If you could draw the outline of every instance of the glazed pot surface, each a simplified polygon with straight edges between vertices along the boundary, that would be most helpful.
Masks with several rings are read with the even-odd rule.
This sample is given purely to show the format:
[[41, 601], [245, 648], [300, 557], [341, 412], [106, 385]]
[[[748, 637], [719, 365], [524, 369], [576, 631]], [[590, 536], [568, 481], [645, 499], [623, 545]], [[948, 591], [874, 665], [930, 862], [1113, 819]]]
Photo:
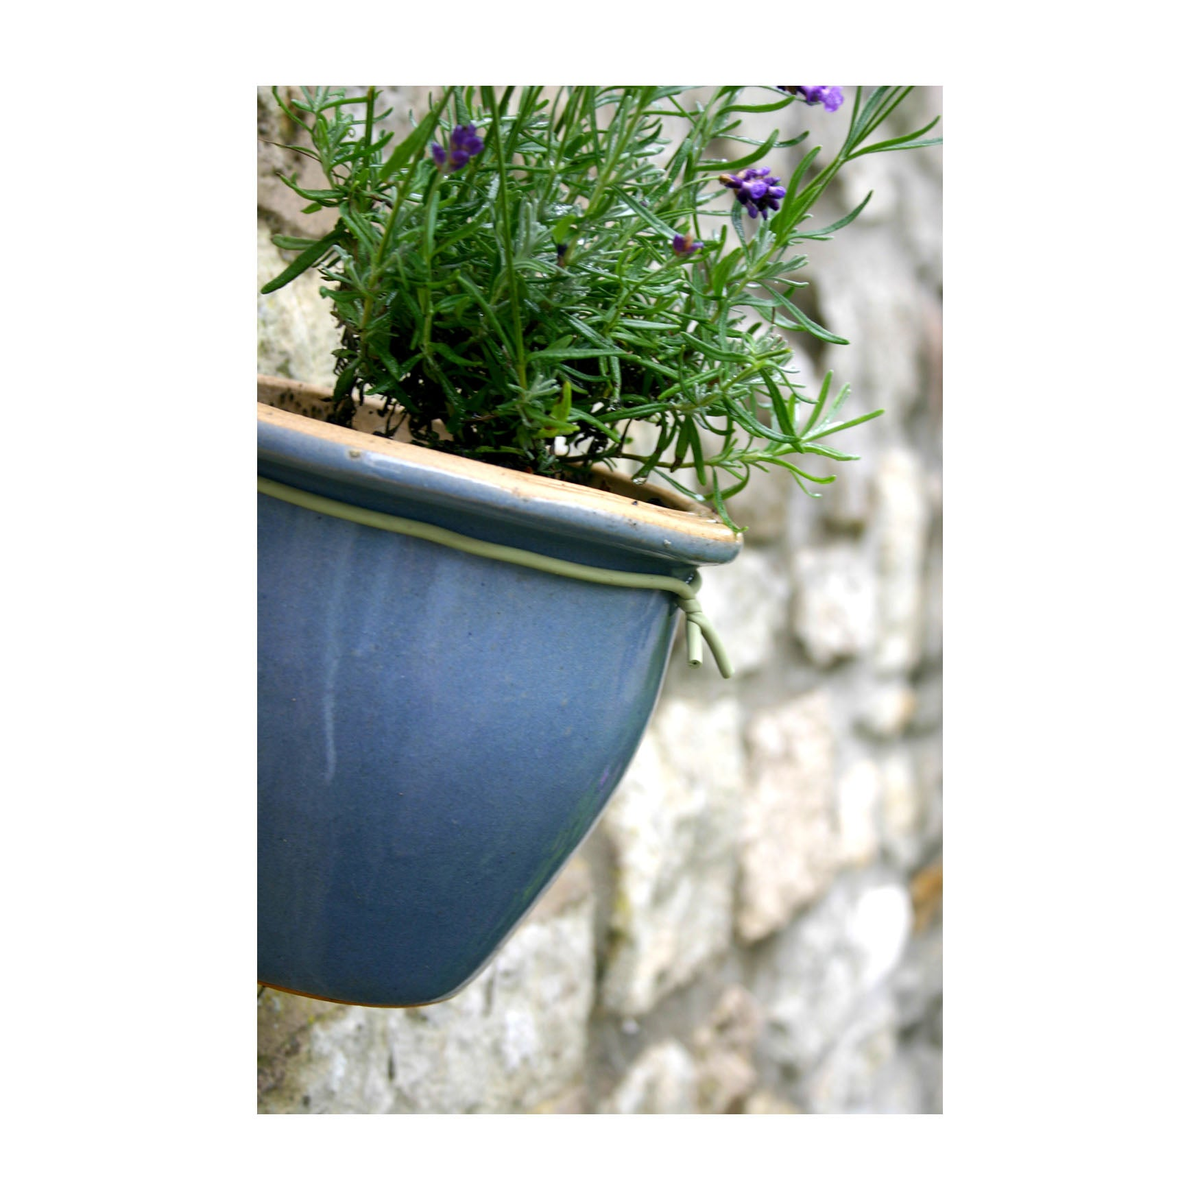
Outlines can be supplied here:
[[[357, 1004], [416, 1005], [444, 999], [466, 984], [488, 961], [594, 825], [636, 750], [662, 684], [678, 612], [670, 593], [588, 583], [486, 559], [415, 538], [371, 528], [259, 495], [259, 980], [272, 986]], [[394, 482], [394, 463], [354, 462], [361, 479], [325, 471], [322, 454], [267, 434], [259, 471], [352, 503], [384, 493], [376, 507], [459, 528], [554, 554], [568, 544], [577, 561], [659, 574], [672, 567], [635, 545], [571, 538], [559, 528], [547, 533], [478, 510], [431, 507]]]

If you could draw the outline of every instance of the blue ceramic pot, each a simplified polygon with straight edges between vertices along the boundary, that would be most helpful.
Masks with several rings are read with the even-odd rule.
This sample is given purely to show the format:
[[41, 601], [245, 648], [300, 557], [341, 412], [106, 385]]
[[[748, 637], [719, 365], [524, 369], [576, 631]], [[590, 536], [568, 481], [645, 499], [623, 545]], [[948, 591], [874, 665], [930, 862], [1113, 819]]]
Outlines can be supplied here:
[[[259, 760], [258, 888], [260, 983], [349, 1004], [420, 1006], [450, 997], [482, 969], [592, 828], [635, 752], [661, 687], [679, 609], [670, 593], [581, 582], [499, 562], [329, 516], [260, 493], [258, 679]], [[696, 565], [730, 561], [740, 545], [715, 519], [587, 488], [550, 481], [338, 428], [259, 404], [259, 474], [307, 492], [587, 565], [690, 579]]]

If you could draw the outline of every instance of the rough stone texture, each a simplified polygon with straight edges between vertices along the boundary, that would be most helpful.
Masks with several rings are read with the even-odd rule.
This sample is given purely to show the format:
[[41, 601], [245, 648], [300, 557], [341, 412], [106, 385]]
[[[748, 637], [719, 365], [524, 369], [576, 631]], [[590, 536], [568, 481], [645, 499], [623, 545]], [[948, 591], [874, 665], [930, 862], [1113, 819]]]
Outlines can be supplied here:
[[[748, 529], [739, 561], [706, 571], [702, 601], [733, 652], [739, 674], [726, 683], [710, 668], [690, 672], [675, 653], [659, 710], [613, 808], [583, 852], [590, 874], [574, 865], [481, 977], [447, 1004], [411, 1011], [346, 1008], [268, 991], [260, 998], [259, 1093], [263, 1112], [742, 1112], [940, 1112], [942, 1107], [942, 813], [941, 150], [857, 159], [815, 207], [813, 225], [836, 221], [873, 188], [875, 195], [859, 219], [826, 242], [809, 244], [800, 306], [853, 344], [829, 347], [794, 334], [796, 376], [814, 396], [826, 371], [851, 388], [846, 417], [885, 407], [884, 417], [841, 433], [836, 444], [860, 462], [801, 459], [800, 467], [838, 475], [814, 501], [781, 473], [757, 474], [729, 510]], [[329, 387], [338, 336], [312, 276], [259, 300], [259, 370]], [[266, 89], [259, 89], [259, 283], [278, 273], [287, 257], [270, 243], [271, 233], [319, 236], [334, 220], [328, 209], [311, 215], [276, 176], [280, 169], [315, 183], [311, 162], [271, 143], [297, 141]], [[771, 168], [786, 178], [810, 145], [837, 146], [850, 117], [796, 104], [778, 113], [746, 114], [741, 134], [763, 136], [779, 123], [784, 139], [809, 129], [810, 141], [769, 155]], [[422, 115], [427, 88], [382, 88], [398, 138]], [[941, 112], [940, 88], [920, 88], [904, 127], [884, 126], [881, 137], [908, 132]], [[747, 147], [731, 141], [713, 156], [740, 157]]]
[[924, 584], [923, 645], [925, 660], [939, 663], [942, 655], [942, 550], [940, 524], [936, 536], [931, 545]]
[[855, 656], [870, 649], [876, 628], [876, 585], [870, 565], [852, 546], [804, 547], [794, 554], [791, 560], [795, 591], [792, 615], [792, 630], [811, 660], [818, 666], [827, 667], [841, 659]]
[[739, 675], [745, 676], [766, 666], [773, 657], [775, 639], [786, 628], [788, 585], [773, 555], [745, 546], [738, 558], [739, 571], [731, 572], [711, 568], [705, 573], [701, 595], [704, 609], [718, 631]]
[[801, 1111], [776, 1093], [764, 1089], [754, 1092], [746, 1101], [742, 1110], [744, 1114], [765, 1115], [784, 1115], [797, 1114]]
[[737, 814], [744, 783], [738, 707], [728, 695], [708, 706], [680, 700], [665, 700], [601, 824], [611, 842], [615, 863], [615, 883], [607, 967], [602, 986], [603, 1003], [616, 1012], [636, 1016], [649, 1010], [666, 993], [692, 978], [707, 960], [729, 948], [732, 936]]
[[942, 742], [940, 732], [919, 742], [915, 750], [915, 762], [918, 786], [921, 798], [920, 842], [923, 858], [940, 848], [942, 837], [943, 796], [942, 783]]
[[793, 1090], [803, 1110], [812, 1113], [836, 1113], [880, 1111], [876, 1095], [886, 1088], [898, 1049], [897, 1020], [893, 998], [884, 992], [868, 996], [819, 1061]]
[[911, 905], [907, 890], [897, 877], [872, 869], [862, 873], [841, 876], [822, 901], [773, 940], [760, 959], [752, 990], [764, 1006], [765, 1024], [760, 1054], [793, 1085], [793, 1093], [803, 1108], [813, 1098], [794, 1083], [815, 1070], [842, 1035], [861, 1036], [853, 1023], [874, 989], [881, 985], [900, 962], [911, 927]]
[[696, 1069], [693, 1058], [681, 1044], [673, 1040], [666, 1040], [650, 1048], [641, 1055], [604, 1107], [605, 1112], [623, 1114], [671, 1114], [694, 1113], [697, 1108], [697, 1092]]
[[260, 1112], [431, 1113], [523, 1111], [535, 1108], [583, 1083], [587, 1019], [593, 1003], [593, 898], [585, 866], [575, 859], [482, 975], [458, 995], [444, 1003], [415, 1009], [394, 1010], [335, 1005], [267, 990], [260, 999]]
[[879, 625], [875, 664], [882, 671], [909, 670], [920, 661], [923, 638], [922, 581], [926, 536], [928, 531], [929, 507], [919, 462], [911, 451], [893, 448], [882, 456], [876, 481], [879, 512]]
[[915, 733], [935, 733], [940, 730], [942, 722], [942, 680], [940, 672], [926, 675], [919, 680], [916, 689], [916, 707], [910, 726], [911, 731]]
[[888, 755], [881, 764], [883, 783], [883, 825], [885, 846], [890, 856], [902, 867], [914, 867], [922, 854], [922, 828], [925, 812], [914, 761], [909, 752], [897, 751]]
[[902, 420], [922, 393], [922, 352], [927, 333], [923, 308], [912, 301], [917, 281], [903, 248], [896, 246], [888, 229], [865, 226], [855, 230], [856, 236], [840, 238], [840, 254], [831, 266], [821, 292], [823, 310], [833, 330], [851, 343], [841, 348], [834, 386], [851, 383], [855, 400], [846, 412], [885, 410], [896, 420]]
[[818, 691], [756, 715], [748, 726], [749, 783], [743, 815], [740, 854], [741, 873], [737, 925], [739, 935], [749, 942], [780, 929], [799, 908], [819, 896], [831, 882], [837, 867], [838, 849], [833, 779], [834, 749], [827, 694]]
[[848, 767], [838, 780], [837, 791], [837, 823], [841, 865], [847, 867], [866, 866], [878, 857], [881, 842], [880, 829], [883, 788], [882, 775], [877, 765], [871, 760], [860, 759]]
[[892, 740], [902, 734], [916, 714], [918, 702], [917, 692], [905, 682], [888, 681], [871, 686], [859, 712], [858, 725], [861, 731], [877, 740]]
[[[334, 358], [340, 339], [332, 318], [331, 304], [319, 295], [320, 280], [310, 272], [282, 289], [258, 297], [258, 372], [332, 388], [335, 381]], [[258, 227], [258, 284], [260, 288], [284, 269], [287, 261], [271, 241], [271, 230], [260, 220]]]
[[[303, 188], [327, 187], [318, 164], [306, 156], [286, 147], [293, 145], [305, 145], [305, 134], [278, 104], [270, 87], [258, 87], [257, 94], [258, 156], [258, 208], [261, 219], [270, 222], [272, 231], [297, 236], [319, 238], [331, 229], [336, 220], [336, 209], [323, 209], [311, 214], [302, 212], [308, 203], [282, 181], [281, 176], [295, 179]], [[289, 104], [302, 98], [300, 87], [281, 86], [277, 89], [281, 99]]]
[[939, 922], [922, 931], [918, 901], [914, 896], [915, 926], [918, 931], [907, 946], [903, 957], [895, 972], [892, 990], [896, 1001], [898, 1022], [901, 1028], [908, 1029], [918, 1026], [934, 1011], [941, 997], [943, 960], [942, 929]]
[[698, 1101], [701, 1111], [713, 1113], [729, 1113], [737, 1110], [737, 1106], [751, 1093], [757, 1081], [757, 1073], [753, 1062], [754, 1050], [761, 1028], [761, 1011], [753, 994], [740, 985], [732, 985], [722, 994], [709, 1019], [696, 1033], [694, 1043], [698, 1072]]

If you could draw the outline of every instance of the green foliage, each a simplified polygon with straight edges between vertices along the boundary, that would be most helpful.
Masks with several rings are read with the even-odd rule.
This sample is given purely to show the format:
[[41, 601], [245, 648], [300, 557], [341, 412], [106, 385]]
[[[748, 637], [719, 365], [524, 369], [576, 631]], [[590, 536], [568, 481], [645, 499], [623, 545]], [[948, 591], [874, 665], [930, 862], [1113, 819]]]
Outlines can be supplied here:
[[[804, 488], [834, 479], [799, 468], [802, 456], [847, 460], [821, 440], [880, 413], [838, 422], [847, 387], [829, 403], [830, 376], [814, 401], [789, 379], [787, 331], [845, 344], [803, 312], [794, 299], [806, 258], [794, 251], [803, 240], [824, 240], [854, 219], [870, 199], [824, 230], [802, 231], [813, 205], [844, 163], [860, 155], [932, 144], [928, 129], [874, 143], [869, 139], [911, 88], [858, 89], [846, 142], [819, 172], [814, 149], [792, 175], [778, 213], [752, 220], [717, 176], [762, 162], [774, 149], [803, 142], [739, 136], [740, 113], [772, 111], [800, 101], [775, 96], [768, 103], [740, 104], [741, 88], [721, 88], [692, 112], [682, 107], [679, 87], [569, 88], [548, 99], [541, 88], [495, 90], [451, 87], [398, 146], [380, 130], [375, 89], [359, 98], [320, 88], [283, 107], [308, 133], [311, 146], [294, 148], [319, 161], [329, 187], [311, 190], [285, 180], [314, 210], [337, 208], [336, 228], [320, 241], [277, 237], [277, 245], [300, 254], [264, 291], [280, 288], [306, 269], [318, 268], [343, 333], [330, 419], [346, 425], [365, 396], [380, 397], [391, 436], [405, 423], [415, 443], [553, 477], [583, 480], [593, 464], [633, 459], [641, 480], [653, 474], [712, 506], [732, 526], [724, 501], [746, 486], [752, 469], [786, 468]], [[438, 170], [429, 145], [449, 146], [451, 127], [476, 123], [484, 148], [457, 171]], [[700, 237], [699, 213], [730, 214], [718, 238], [681, 257], [671, 246], [676, 233]], [[658, 427], [657, 443], [649, 454], [635, 455], [625, 443], [634, 420]], [[716, 138], [740, 141], [752, 148], [734, 163], [702, 157]], [[687, 133], [672, 148], [662, 131], [663, 116], [686, 117]], [[694, 467], [703, 491], [697, 495], [670, 475]]]

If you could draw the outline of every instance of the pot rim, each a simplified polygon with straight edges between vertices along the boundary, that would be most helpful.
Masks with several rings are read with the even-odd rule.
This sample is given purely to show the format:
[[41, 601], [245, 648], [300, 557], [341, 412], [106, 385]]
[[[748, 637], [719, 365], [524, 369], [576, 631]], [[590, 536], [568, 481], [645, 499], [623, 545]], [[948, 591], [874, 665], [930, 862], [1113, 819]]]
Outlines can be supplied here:
[[549, 522], [588, 540], [612, 539], [678, 562], [721, 563], [734, 559], [743, 540], [708, 510], [654, 485], [639, 485], [617, 471], [597, 470], [606, 487], [592, 487], [538, 476], [323, 422], [262, 402], [266, 399], [295, 398], [311, 402], [327, 398], [331, 392], [295, 381], [260, 375], [258, 379], [259, 462], [319, 459], [339, 472], [385, 491], [414, 485], [430, 498], [439, 493], [457, 508], [495, 507], [523, 523]]

